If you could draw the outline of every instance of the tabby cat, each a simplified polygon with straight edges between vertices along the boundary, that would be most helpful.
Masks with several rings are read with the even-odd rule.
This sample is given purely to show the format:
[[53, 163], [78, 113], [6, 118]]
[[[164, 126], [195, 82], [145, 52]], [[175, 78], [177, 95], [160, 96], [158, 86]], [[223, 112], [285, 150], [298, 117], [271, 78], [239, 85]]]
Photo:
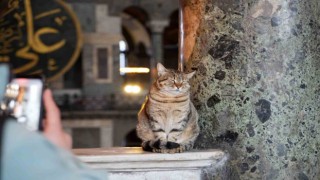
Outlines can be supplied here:
[[137, 135], [142, 141], [142, 148], [147, 151], [151, 151], [161, 153], [173, 153], [182, 152], [191, 149], [199, 133], [198, 118], [198, 114], [190, 99], [190, 86], [188, 82], [190, 78], [192, 78], [195, 72], [188, 73], [188, 74], [174, 70], [165, 68], [162, 64], [158, 63], [157, 66], [158, 78], [152, 85], [144, 103], [138, 115]]

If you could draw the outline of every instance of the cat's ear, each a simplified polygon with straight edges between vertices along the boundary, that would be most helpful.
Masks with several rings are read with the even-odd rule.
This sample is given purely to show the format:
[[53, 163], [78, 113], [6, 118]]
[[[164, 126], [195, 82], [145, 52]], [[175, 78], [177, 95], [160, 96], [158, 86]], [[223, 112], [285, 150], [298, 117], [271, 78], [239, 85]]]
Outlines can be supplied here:
[[193, 71], [193, 72], [186, 74], [185, 73], [185, 77], [189, 80], [193, 77], [196, 72], [197, 71]]
[[160, 76], [164, 74], [167, 70], [161, 63], [157, 63], [157, 68], [158, 76]]

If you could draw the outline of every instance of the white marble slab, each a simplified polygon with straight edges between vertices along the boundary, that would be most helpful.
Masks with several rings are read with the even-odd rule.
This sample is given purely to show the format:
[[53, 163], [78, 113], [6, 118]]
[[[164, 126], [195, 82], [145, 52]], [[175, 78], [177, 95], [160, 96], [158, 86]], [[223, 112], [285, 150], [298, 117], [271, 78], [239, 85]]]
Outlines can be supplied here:
[[127, 148], [123, 147], [116, 147], [112, 148], [86, 149], [76, 149], [72, 151], [84, 162], [88, 164], [91, 168], [98, 169], [102, 169], [108, 171], [110, 176], [109, 179], [126, 180], [144, 179], [148, 180], [159, 179], [190, 179], [194, 180], [201, 179], [202, 170], [207, 169], [205, 170], [215, 171], [215, 169], [220, 167], [226, 162], [227, 158], [226, 153], [220, 150], [210, 149], [212, 150], [195, 150], [183, 153], [169, 154], [163, 154], [147, 152], [143, 151], [140, 147]]

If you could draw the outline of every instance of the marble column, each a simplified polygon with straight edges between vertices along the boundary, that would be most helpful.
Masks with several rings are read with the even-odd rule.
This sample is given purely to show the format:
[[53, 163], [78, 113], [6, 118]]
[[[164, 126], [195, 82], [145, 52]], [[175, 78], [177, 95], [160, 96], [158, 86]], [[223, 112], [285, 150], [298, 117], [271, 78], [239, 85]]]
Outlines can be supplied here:
[[155, 69], [157, 62], [163, 62], [163, 34], [164, 28], [168, 26], [169, 25], [169, 21], [167, 20], [152, 20], [150, 23], [151, 32], [152, 40], [152, 48], [153, 46], [152, 53], [152, 57], [150, 65], [151, 67], [152, 75], [150, 76], [155, 77]]
[[[193, 100], [200, 115], [201, 132], [196, 144], [196, 148], [222, 148], [230, 154], [229, 164], [226, 168], [224, 174], [229, 179], [266, 179], [275, 180], [292, 179], [307, 180], [320, 179], [320, 115], [320, 38], [319, 34], [320, 24], [320, 5], [318, 0], [301, 1], [297, 0], [248, 0], [244, 1], [228, 0], [200, 0], [198, 7], [204, 9], [197, 15], [201, 21], [197, 31], [197, 35], [190, 59], [186, 65], [188, 70], [198, 70], [192, 83]], [[191, 2], [195, 0], [185, 0]]]

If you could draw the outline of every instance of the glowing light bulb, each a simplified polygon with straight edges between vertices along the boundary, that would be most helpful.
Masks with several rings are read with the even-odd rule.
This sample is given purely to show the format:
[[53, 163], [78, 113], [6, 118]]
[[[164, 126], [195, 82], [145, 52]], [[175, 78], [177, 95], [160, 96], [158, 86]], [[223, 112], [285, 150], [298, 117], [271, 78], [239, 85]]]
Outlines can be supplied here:
[[137, 94], [141, 92], [141, 87], [138, 85], [127, 85], [124, 87], [124, 91], [129, 94]]

